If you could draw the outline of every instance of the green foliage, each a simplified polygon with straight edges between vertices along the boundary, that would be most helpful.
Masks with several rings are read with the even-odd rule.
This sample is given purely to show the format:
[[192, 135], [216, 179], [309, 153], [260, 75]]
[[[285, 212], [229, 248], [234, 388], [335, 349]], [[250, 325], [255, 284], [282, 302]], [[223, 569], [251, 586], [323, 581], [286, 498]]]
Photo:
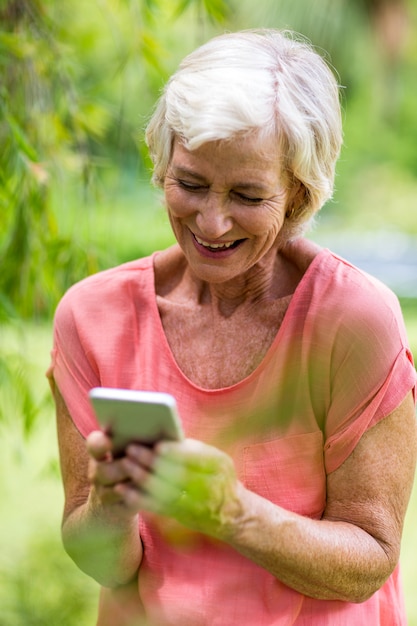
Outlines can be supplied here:
[[[223, 20], [227, 7], [225, 0], [211, 0], [170, 3], [165, 0], [132, 0], [121, 3], [113, 0], [98, 4], [76, 1], [59, 5], [47, 0], [4, 0], [0, 6], [0, 74], [2, 78], [0, 89], [0, 237], [0, 300], [2, 315], [13, 309], [23, 316], [50, 315], [60, 296], [71, 283], [100, 268], [100, 251], [76, 237], [63, 236], [51, 199], [51, 189], [59, 179], [78, 176], [84, 188], [84, 196], [90, 200], [99, 169], [115, 166], [114, 156], [123, 165], [127, 157], [138, 160], [135, 137], [140, 122], [149, 112], [167, 72], [163, 62], [170, 56], [159, 35], [161, 23], [190, 9], [198, 8], [199, 20]], [[136, 93], [133, 99], [128, 94], [133, 88]]]
[[52, 539], [50, 535], [34, 533], [27, 544], [27, 552], [19, 559], [0, 566], [0, 602], [2, 607], [0, 621], [5, 626], [72, 626], [95, 623], [97, 597], [97, 589], [93, 583], [81, 574], [79, 570], [72, 564], [63, 552], [62, 546], [58, 536]]
[[48, 360], [51, 332], [50, 325], [16, 324], [0, 327], [0, 499], [2, 503], [2, 535], [0, 541], [0, 626], [54, 625], [59, 626], [74, 626], [78, 624], [93, 624], [96, 612], [98, 588], [94, 582], [80, 572], [63, 551], [60, 535], [60, 520], [63, 502], [63, 496], [57, 459], [57, 445], [54, 424], [54, 410], [44, 374]]
[[27, 339], [25, 333], [25, 327], [17, 319], [7, 324], [2, 324], [0, 339], [0, 426], [7, 428], [13, 426], [16, 421], [16, 414], [19, 418], [18, 425], [20, 435], [27, 441], [33, 434], [41, 417], [47, 409], [52, 407], [52, 400], [46, 385], [36, 386], [33, 382], [38, 379], [37, 366], [37, 354], [28, 349]]
[[[380, 197], [369, 197], [369, 188], [363, 196], [362, 181], [365, 176], [375, 179], [395, 162], [398, 172], [381, 178], [392, 181], [412, 198], [415, 192], [417, 153], [417, 87], [414, 79], [417, 57], [415, 42], [409, 35], [399, 47], [384, 46], [369, 0], [351, 2], [268, 0], [258, 2], [223, 0], [113, 0], [85, 3], [81, 0], [56, 3], [51, 0], [2, 0], [0, 7], [0, 259], [0, 319], [16, 313], [25, 317], [50, 315], [65, 289], [78, 279], [103, 267], [107, 261], [118, 262], [118, 255], [109, 256], [108, 246], [97, 242], [94, 225], [103, 204], [102, 194], [112, 190], [111, 176], [129, 167], [136, 177], [136, 185], [149, 184], [149, 160], [143, 141], [143, 129], [163, 83], [186, 52], [211, 36], [228, 29], [269, 26], [299, 30], [312, 39], [317, 46], [328, 50], [346, 88], [346, 140], [337, 182], [337, 205], [330, 205], [327, 214], [339, 212], [342, 204], [344, 216], [364, 214], [363, 206], [357, 206], [359, 196], [364, 198], [364, 204], [375, 206]], [[84, 213], [80, 223], [91, 226], [82, 232], [62, 228], [66, 213]], [[410, 213], [401, 213], [400, 227], [417, 231]], [[411, 25], [417, 18], [417, 7], [410, 2], [408, 8]], [[65, 196], [69, 188], [74, 204], [70, 206]], [[391, 208], [387, 213], [384, 202], [384, 218], [391, 219]], [[385, 198], [387, 190], [379, 185], [380, 195]], [[121, 240], [122, 249], [135, 247]]]
[[193, 6], [195, 7], [200, 15], [206, 14], [209, 18], [215, 22], [224, 22], [230, 11], [230, 7], [225, 0], [179, 0], [173, 16], [179, 17], [188, 9]]
[[48, 312], [56, 298], [56, 262], [64, 252], [71, 259], [64, 271], [73, 273], [74, 262], [70, 252], [71, 242], [60, 239], [57, 231], [56, 220], [49, 201], [49, 178], [59, 170], [59, 163], [73, 155], [77, 157], [84, 177], [88, 176], [90, 161], [86, 148], [89, 137], [102, 132], [105, 120], [96, 103], [89, 104], [78, 97], [71, 76], [70, 57], [54, 36], [54, 27], [46, 5], [39, 2], [4, 2], [1, 10], [0, 69], [2, 80], [0, 95], [0, 142], [3, 148], [0, 154], [0, 178], [2, 182], [2, 191], [0, 195], [0, 263], [2, 270], [0, 277], [0, 291], [2, 295], [3, 311], [12, 308], [24, 316]]

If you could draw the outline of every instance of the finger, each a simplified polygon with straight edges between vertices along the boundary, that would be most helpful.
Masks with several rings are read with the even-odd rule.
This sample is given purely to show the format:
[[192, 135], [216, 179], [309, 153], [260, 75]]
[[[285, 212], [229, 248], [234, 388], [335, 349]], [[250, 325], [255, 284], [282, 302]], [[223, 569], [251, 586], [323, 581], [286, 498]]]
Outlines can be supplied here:
[[126, 457], [131, 459], [136, 463], [150, 470], [152, 469], [154, 463], [155, 455], [154, 449], [149, 447], [136, 444], [129, 444], [126, 450]]
[[115, 488], [116, 493], [121, 496], [123, 503], [129, 510], [134, 511], [146, 510], [146, 511], [162, 515], [169, 516], [173, 515], [177, 509], [177, 503], [180, 501], [182, 493], [177, 489], [173, 490], [172, 487], [169, 492], [158, 487], [149, 490], [141, 489], [130, 483], [119, 483]]
[[[155, 450], [157, 449], [130, 443], [126, 451], [126, 458], [132, 461], [137, 465], [143, 468], [150, 473], [156, 473], [170, 482], [175, 483], [180, 482], [184, 474], [184, 468], [183, 455], [177, 454], [172, 460], [168, 454], [158, 454]], [[143, 474], [139, 471], [135, 472], [133, 467], [131, 470], [133, 479], [138, 482], [142, 482], [143, 478]]]
[[142, 489], [144, 485], [147, 481], [150, 475], [150, 470], [147, 468], [137, 463], [136, 461], [129, 457], [125, 457], [121, 462], [130, 482], [138, 488]]
[[187, 464], [187, 459], [183, 457], [173, 459], [169, 456], [161, 455], [156, 455], [153, 465], [152, 472], [157, 478], [173, 485], [183, 486], [187, 479], [187, 475], [192, 472], [196, 471], [195, 468], [191, 467]]
[[191, 439], [186, 439], [181, 442], [170, 442], [166, 441], [158, 443], [155, 447], [156, 460], [155, 465], [162, 458], [181, 464], [190, 469], [195, 469], [202, 473], [212, 474], [221, 471], [227, 467], [229, 463], [229, 457], [222, 451], [212, 446], [203, 443], [203, 442]]
[[89, 465], [88, 476], [91, 484], [105, 486], [111, 486], [119, 482], [123, 482], [129, 479], [129, 475], [125, 468], [122, 460], [113, 461], [109, 460], [99, 461], [92, 459]]
[[176, 499], [183, 488], [181, 482], [175, 482], [171, 473], [170, 480], [166, 480], [164, 476], [140, 465], [130, 458], [123, 459], [123, 465], [129, 477], [129, 482], [132, 487], [136, 487], [143, 495], [147, 495], [151, 497], [162, 504], [171, 502]]
[[96, 493], [101, 502], [103, 506], [108, 506], [118, 504], [124, 504], [124, 500], [122, 496], [117, 489], [117, 485], [121, 484], [120, 482], [115, 486], [108, 487], [100, 485], [96, 487]]
[[125, 507], [129, 510], [133, 512], [144, 510], [155, 513], [159, 513], [158, 506], [154, 503], [153, 499], [131, 484], [127, 483], [120, 483], [113, 489]]
[[89, 453], [95, 460], [100, 461], [108, 459], [112, 449], [112, 442], [110, 438], [106, 434], [101, 431], [96, 430], [90, 433], [86, 439], [86, 443], [87, 449]]
[[169, 506], [176, 502], [184, 489], [184, 485], [180, 482], [173, 482], [169, 481], [155, 473], [151, 473], [143, 484], [143, 489], [144, 493], [150, 496], [161, 505], [165, 506]]

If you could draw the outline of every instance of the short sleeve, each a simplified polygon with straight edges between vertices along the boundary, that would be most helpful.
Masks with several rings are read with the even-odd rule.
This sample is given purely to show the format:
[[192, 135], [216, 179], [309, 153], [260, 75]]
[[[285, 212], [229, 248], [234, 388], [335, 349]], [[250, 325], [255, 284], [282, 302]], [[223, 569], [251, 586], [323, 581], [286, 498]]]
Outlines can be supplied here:
[[[77, 307], [77, 294], [72, 288], [64, 297], [58, 306], [54, 320], [54, 341], [51, 356], [51, 363], [47, 373], [52, 387], [57, 386], [65, 402], [69, 412], [77, 428], [84, 437], [97, 427], [97, 422], [88, 399], [88, 393], [90, 389], [100, 384], [98, 373], [94, 363], [88, 356], [88, 351], [83, 343], [83, 338], [88, 326], [88, 320], [83, 320], [82, 307]], [[77, 310], [77, 316], [73, 312]]]
[[71, 287], [63, 297], [57, 308], [54, 319], [54, 340], [51, 364], [47, 373], [53, 390], [55, 385], [60, 391], [75, 425], [83, 436], [87, 436], [98, 424], [88, 398], [89, 391], [96, 386], [128, 388], [138, 388], [138, 372], [146, 368], [146, 350], [140, 365], [138, 361], [139, 348], [149, 335], [145, 321], [151, 319], [149, 312], [157, 311], [154, 293], [153, 256], [140, 259], [102, 271], [88, 277]]
[[370, 280], [359, 288], [358, 279], [356, 275], [355, 280], [346, 286], [343, 310], [334, 314], [335, 341], [332, 349], [330, 403], [326, 416], [324, 453], [327, 474], [338, 468], [354, 449], [364, 432], [396, 409], [409, 392], [413, 391], [415, 398], [416, 374], [412, 356], [407, 343], [405, 327], [398, 300], [386, 287]]

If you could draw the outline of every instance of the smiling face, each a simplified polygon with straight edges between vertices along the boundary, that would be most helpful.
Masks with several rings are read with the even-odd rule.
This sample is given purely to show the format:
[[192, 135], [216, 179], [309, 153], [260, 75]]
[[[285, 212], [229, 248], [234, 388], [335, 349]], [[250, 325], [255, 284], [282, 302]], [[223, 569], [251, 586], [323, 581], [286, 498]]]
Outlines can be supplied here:
[[253, 268], [275, 257], [278, 237], [284, 222], [289, 200], [293, 195], [282, 172], [282, 162], [276, 140], [261, 143], [254, 136], [225, 141], [209, 142], [192, 151], [187, 150], [179, 141], [175, 139], [171, 161], [164, 182], [165, 199], [172, 228], [193, 272], [202, 280], [214, 283], [224, 282], [244, 275]]

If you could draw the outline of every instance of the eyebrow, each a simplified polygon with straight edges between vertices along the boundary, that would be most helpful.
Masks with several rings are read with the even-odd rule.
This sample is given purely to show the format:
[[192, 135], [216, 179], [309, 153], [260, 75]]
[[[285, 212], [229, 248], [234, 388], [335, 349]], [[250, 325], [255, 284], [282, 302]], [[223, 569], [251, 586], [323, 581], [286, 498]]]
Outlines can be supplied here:
[[202, 182], [206, 182], [204, 177], [199, 174], [191, 169], [180, 166], [178, 166], [172, 165], [172, 169], [176, 176], [180, 175], [185, 176], [190, 176], [193, 178]]
[[[240, 190], [251, 190], [260, 192], [262, 194], [268, 193], [269, 190], [267, 186], [257, 181], [251, 182], [246, 181], [244, 182], [239, 182], [234, 184], [232, 188], [236, 188]], [[189, 176], [198, 181], [202, 183], [207, 184], [207, 182], [205, 178], [193, 170], [182, 166], [177, 166], [173, 165], [172, 167], [173, 173], [177, 176]]]

